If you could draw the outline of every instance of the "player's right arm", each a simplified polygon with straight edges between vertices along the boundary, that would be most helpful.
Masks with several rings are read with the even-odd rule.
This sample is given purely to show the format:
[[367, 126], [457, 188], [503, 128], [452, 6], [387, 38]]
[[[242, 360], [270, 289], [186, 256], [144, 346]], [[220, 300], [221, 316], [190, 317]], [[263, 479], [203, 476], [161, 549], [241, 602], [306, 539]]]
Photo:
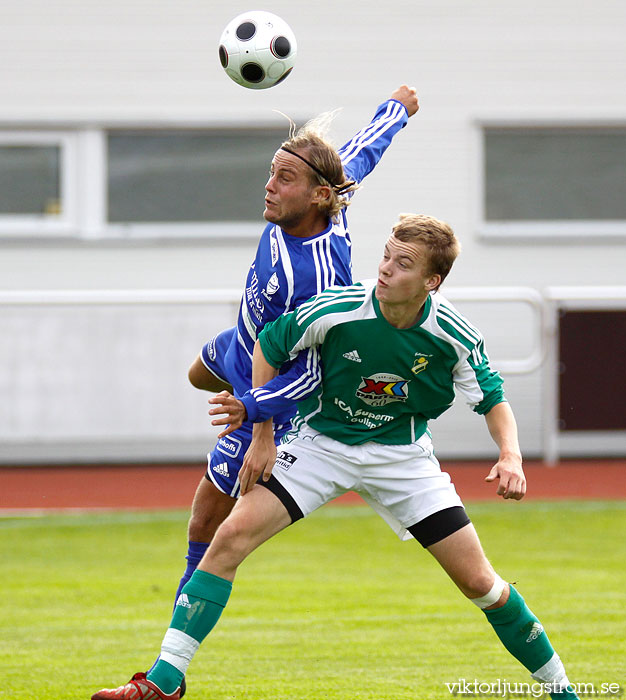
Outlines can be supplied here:
[[[267, 421], [276, 413], [306, 398], [315, 391], [321, 382], [319, 352], [315, 346], [322, 342], [323, 335], [311, 333], [304, 339], [311, 322], [298, 323], [298, 312], [305, 312], [317, 302], [324, 302], [325, 294], [312, 298], [298, 309], [282, 315], [265, 326], [254, 345], [252, 368], [252, 388], [239, 399], [226, 392], [221, 392], [208, 401], [216, 407], [209, 411], [210, 415], [222, 415], [211, 422], [213, 426], [228, 425], [218, 437], [229, 434], [247, 420], [254, 423]], [[296, 360], [287, 373], [277, 376], [279, 368], [289, 360]]]
[[[276, 457], [276, 447], [274, 441], [272, 418], [263, 422], [254, 424], [252, 441], [245, 455], [239, 477], [242, 496], [251, 490], [261, 474], [263, 475], [263, 480], [267, 481], [270, 477]], [[265, 385], [275, 377], [278, 370], [267, 361], [264, 355], [258, 340], [254, 346], [252, 369], [252, 379], [253, 387]]]

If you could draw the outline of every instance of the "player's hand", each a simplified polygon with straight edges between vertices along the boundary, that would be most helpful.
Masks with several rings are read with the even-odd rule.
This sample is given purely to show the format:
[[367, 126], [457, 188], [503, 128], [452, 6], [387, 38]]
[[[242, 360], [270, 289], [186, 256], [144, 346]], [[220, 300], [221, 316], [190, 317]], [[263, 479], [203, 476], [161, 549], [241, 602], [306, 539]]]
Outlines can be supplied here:
[[243, 403], [227, 391], [223, 391], [208, 400], [208, 403], [218, 406], [209, 410], [209, 415], [216, 415], [223, 414], [221, 418], [212, 419], [211, 424], [215, 426], [224, 425], [228, 425], [222, 432], [218, 434], [218, 438], [224, 437], [240, 427], [247, 417], [247, 412]]
[[273, 439], [273, 434], [271, 430], [262, 437], [254, 437], [244, 457], [243, 463], [239, 473], [241, 495], [243, 495], [252, 489], [262, 473], [264, 481], [268, 481], [271, 475], [276, 458], [276, 446]]
[[403, 104], [407, 110], [409, 117], [413, 116], [419, 109], [418, 99], [416, 93], [416, 89], [413, 87], [410, 88], [406, 85], [402, 85], [393, 92], [390, 99], [396, 100]]
[[497, 493], [505, 499], [510, 499], [521, 500], [524, 496], [526, 492], [526, 479], [523, 471], [521, 458], [511, 456], [502, 458], [493, 466], [485, 480], [488, 482], [492, 482], [499, 478], [499, 482]]

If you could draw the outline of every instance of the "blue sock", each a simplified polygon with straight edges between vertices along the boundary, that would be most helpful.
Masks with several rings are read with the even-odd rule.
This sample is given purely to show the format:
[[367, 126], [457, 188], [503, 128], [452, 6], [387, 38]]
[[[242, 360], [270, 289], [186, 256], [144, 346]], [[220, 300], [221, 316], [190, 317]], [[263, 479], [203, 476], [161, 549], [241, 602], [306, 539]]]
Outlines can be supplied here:
[[188, 564], [180, 581], [174, 600], [174, 611], [176, 607], [176, 602], [184, 585], [189, 581], [209, 546], [209, 543], [189, 541], [188, 546], [188, 553], [186, 557]]
[[[186, 559], [188, 563], [183, 575], [178, 586], [174, 600], [174, 612], [176, 609], [176, 602], [184, 585], [189, 581], [209, 546], [209, 543], [189, 541], [188, 544], [188, 552]], [[148, 673], [154, 670], [154, 668], [160, 658], [159, 655], [149, 670]]]

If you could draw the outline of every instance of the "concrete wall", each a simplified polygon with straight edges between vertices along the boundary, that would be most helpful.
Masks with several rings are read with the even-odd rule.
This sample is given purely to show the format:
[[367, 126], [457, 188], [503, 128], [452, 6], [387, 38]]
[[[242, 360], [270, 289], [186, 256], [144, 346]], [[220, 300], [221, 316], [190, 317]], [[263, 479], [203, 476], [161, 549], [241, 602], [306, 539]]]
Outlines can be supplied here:
[[[74, 0], [4, 0], [0, 33], [0, 125], [84, 126], [123, 122], [133, 124], [180, 122], [211, 124], [253, 122], [282, 124], [274, 109], [301, 120], [328, 109], [344, 107], [335, 124], [335, 140], [340, 143], [368, 119], [376, 105], [402, 82], [417, 86], [421, 107], [351, 206], [355, 278], [373, 276], [386, 232], [400, 211], [431, 213], [450, 222], [463, 242], [463, 253], [448, 281], [449, 286], [519, 285], [541, 290], [550, 285], [624, 285], [625, 238], [493, 241], [480, 236], [476, 220], [479, 170], [478, 123], [487, 119], [626, 124], [626, 42], [626, 5], [619, 0], [541, 1], [453, 0], [398, 1], [383, 8], [371, 0], [356, 4], [340, 0], [300, 3], [272, 0], [263, 7], [286, 18], [298, 36], [299, 52], [296, 68], [285, 84], [268, 91], [248, 91], [227, 80], [216, 57], [220, 31], [235, 14], [251, 8], [247, 2], [113, 0], [84, 2]], [[0, 289], [239, 288], [254, 252], [255, 241], [202, 240], [185, 242], [0, 239]], [[541, 373], [525, 378], [510, 378], [509, 385], [528, 452], [538, 454], [541, 443]], [[440, 452], [469, 456], [486, 452], [490, 441], [455, 415], [443, 419]], [[205, 440], [205, 424], [194, 398], [186, 407], [189, 428], [171, 436], [185, 458]], [[511, 329], [487, 320], [482, 325], [490, 347], [511, 336]], [[26, 439], [38, 440], [33, 418], [10, 454], [28, 455]], [[56, 437], [88, 443], [89, 430], [73, 430], [69, 424]], [[156, 428], [142, 437], [144, 447], [160, 434]], [[189, 344], [190, 358], [204, 329]], [[0, 439], [11, 442], [11, 433], [5, 426]], [[72, 451], [47, 451], [50, 459]], [[259, 233], [263, 194], [259, 192]], [[529, 326], [522, 333], [528, 344]]]

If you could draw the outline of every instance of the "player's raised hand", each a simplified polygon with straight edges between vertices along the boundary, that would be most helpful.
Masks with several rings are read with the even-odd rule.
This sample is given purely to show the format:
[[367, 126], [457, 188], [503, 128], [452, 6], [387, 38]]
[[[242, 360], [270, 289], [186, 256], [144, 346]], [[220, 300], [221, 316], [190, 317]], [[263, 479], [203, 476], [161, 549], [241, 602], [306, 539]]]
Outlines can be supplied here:
[[228, 426], [218, 435], [218, 439], [224, 437], [240, 427], [247, 417], [247, 413], [244, 404], [227, 391], [223, 391], [208, 400], [208, 403], [217, 406], [210, 409], [208, 413], [211, 415], [221, 415], [222, 417], [214, 419], [210, 423], [215, 426], [226, 425]]
[[413, 87], [409, 87], [406, 85], [402, 85], [392, 93], [391, 98], [400, 102], [404, 105], [407, 110], [409, 117], [413, 116], [419, 109], [418, 99], [416, 93], [416, 89]]
[[526, 492], [526, 479], [522, 467], [521, 461], [512, 457], [508, 457], [499, 460], [491, 469], [484, 481], [492, 482], [499, 478], [499, 482], [497, 493], [505, 499], [521, 500], [524, 496]]

